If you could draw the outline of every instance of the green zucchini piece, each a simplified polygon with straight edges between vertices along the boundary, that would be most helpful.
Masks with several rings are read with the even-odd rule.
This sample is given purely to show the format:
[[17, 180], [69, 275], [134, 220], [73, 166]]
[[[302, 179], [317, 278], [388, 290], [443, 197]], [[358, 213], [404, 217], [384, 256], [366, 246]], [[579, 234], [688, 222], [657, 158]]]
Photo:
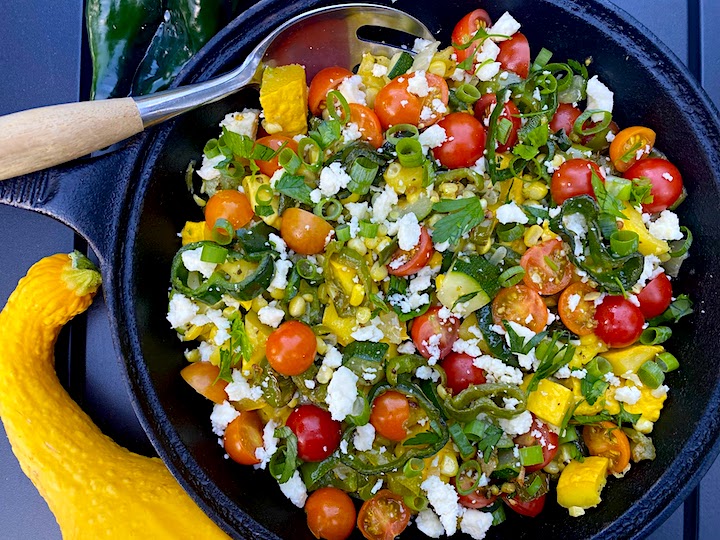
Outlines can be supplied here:
[[519, 457], [514, 456], [513, 449], [498, 449], [498, 464], [496, 469], [492, 472], [491, 477], [502, 481], [508, 481], [514, 479], [519, 475], [521, 467]]
[[392, 57], [388, 71], [387, 78], [393, 79], [407, 72], [413, 64], [413, 57], [407, 52], [399, 52]]
[[446, 308], [453, 309], [457, 303], [467, 304], [462, 314], [466, 315], [481, 308], [489, 303], [499, 290], [498, 278], [500, 273], [499, 269], [487, 261], [484, 257], [477, 255], [472, 255], [464, 259], [458, 259], [452, 268], [446, 275], [437, 293], [437, 297]]

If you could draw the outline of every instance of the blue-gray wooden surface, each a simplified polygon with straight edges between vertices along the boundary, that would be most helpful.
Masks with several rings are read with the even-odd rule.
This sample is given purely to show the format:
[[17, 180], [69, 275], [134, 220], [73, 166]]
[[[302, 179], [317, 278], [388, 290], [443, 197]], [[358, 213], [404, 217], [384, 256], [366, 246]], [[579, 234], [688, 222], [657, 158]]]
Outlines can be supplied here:
[[[0, 0], [0, 115], [28, 108], [86, 98], [88, 60], [82, 49], [82, 0]], [[149, 454], [152, 450], [135, 418], [123, 384], [109, 334], [107, 316], [102, 300], [98, 297], [88, 313], [64, 332], [58, 344], [58, 371], [63, 382], [101, 428], [120, 443], [138, 452]], [[668, 45], [690, 68], [716, 104], [720, 104], [720, 36], [716, 26], [720, 21], [720, 0], [614, 0], [616, 4], [631, 13]], [[6, 298], [29, 266], [43, 256], [85, 246], [70, 230], [48, 218], [0, 205], [0, 305], [4, 305]], [[0, 538], [16, 540], [60, 538], [59, 530], [48, 507], [21, 471], [0, 425]], [[720, 538], [720, 464], [719, 460], [708, 473], [696, 491], [650, 538], [654, 540], [684, 539], [685, 540]]]

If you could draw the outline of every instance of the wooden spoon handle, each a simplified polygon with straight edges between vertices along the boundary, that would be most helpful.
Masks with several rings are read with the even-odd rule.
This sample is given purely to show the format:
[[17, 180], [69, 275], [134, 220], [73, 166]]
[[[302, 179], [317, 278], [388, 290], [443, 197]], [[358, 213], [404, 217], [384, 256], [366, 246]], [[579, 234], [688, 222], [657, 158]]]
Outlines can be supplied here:
[[137, 106], [131, 97], [105, 100], [65, 104], [32, 109], [0, 117], [0, 180], [33, 172], [66, 162], [104, 148], [143, 131], [143, 122]]

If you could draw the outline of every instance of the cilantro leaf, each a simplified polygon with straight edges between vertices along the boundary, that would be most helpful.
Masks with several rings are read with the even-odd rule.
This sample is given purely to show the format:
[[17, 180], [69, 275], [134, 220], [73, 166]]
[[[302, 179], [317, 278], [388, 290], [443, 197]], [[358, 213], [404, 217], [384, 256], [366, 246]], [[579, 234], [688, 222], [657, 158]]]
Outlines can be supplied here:
[[275, 150], [264, 145], [256, 143], [252, 138], [228, 130], [227, 128], [223, 127], [223, 132], [218, 143], [218, 147], [226, 146], [235, 156], [246, 159], [267, 161], [276, 156], [282, 148]]
[[617, 416], [617, 424], [621, 427], [623, 423], [628, 423], [632, 425], [633, 424], [637, 423], [641, 416], [641, 414], [633, 414], [626, 411], [622, 403], [623, 402], [619, 402], [620, 410], [619, 414]]
[[651, 193], [652, 187], [652, 183], [650, 179], [646, 177], [641, 177], [632, 180], [632, 184], [631, 199], [634, 206], [653, 202], [654, 198]]
[[525, 213], [531, 221], [539, 219], [543, 220], [550, 219], [549, 210], [543, 207], [528, 205], [524, 205], [521, 207]]
[[341, 135], [342, 127], [339, 121], [333, 119], [331, 120], [326, 120], [319, 123], [316, 129], [308, 133], [309, 137], [316, 141], [321, 148], [324, 149], [328, 148], [331, 144], [339, 139]]
[[589, 79], [589, 75], [587, 69], [585, 65], [573, 59], [568, 59], [567, 63], [574, 71], [580, 75], [585, 79]]
[[513, 153], [521, 158], [526, 160], [530, 160], [534, 158], [539, 152], [539, 148], [530, 145], [522, 144], [517, 144], [513, 149]]
[[528, 392], [536, 390], [540, 380], [549, 377], [571, 361], [575, 352], [575, 347], [569, 344], [558, 343], [559, 339], [565, 333], [555, 331], [549, 344], [542, 354], [538, 355], [539, 364], [528, 386]]
[[430, 431], [419, 433], [413, 437], [403, 442], [403, 446], [426, 445], [431, 445], [436, 443], [440, 440], [440, 436], [436, 433]]
[[598, 424], [604, 421], [611, 421], [614, 419], [605, 409], [598, 414], [594, 415], [579, 415], [573, 416], [573, 422], [576, 424], [586, 425], [591, 424]]
[[668, 321], [678, 322], [683, 317], [691, 314], [694, 310], [692, 309], [693, 303], [687, 294], [680, 294], [670, 305], [664, 313], [648, 321], [649, 326], [657, 326]]
[[601, 213], [610, 215], [617, 218], [624, 219], [628, 218], [621, 212], [624, 208], [623, 202], [609, 192], [607, 190], [604, 184], [597, 174], [594, 169], [591, 168], [591, 182], [598, 204]]
[[302, 176], [291, 175], [286, 172], [276, 181], [274, 189], [278, 192], [311, 206], [313, 205], [312, 201], [310, 197], [311, 189], [305, 182]]
[[444, 199], [434, 205], [433, 210], [440, 213], [448, 213], [433, 226], [433, 242], [438, 243], [448, 242], [454, 244], [460, 240], [462, 236], [468, 233], [485, 219], [485, 211], [479, 198], [475, 196], [466, 198], [452, 200]]
[[609, 385], [607, 382], [601, 379], [591, 378], [588, 374], [581, 382], [581, 390], [582, 394], [589, 405], [594, 405], [598, 398], [605, 393]]

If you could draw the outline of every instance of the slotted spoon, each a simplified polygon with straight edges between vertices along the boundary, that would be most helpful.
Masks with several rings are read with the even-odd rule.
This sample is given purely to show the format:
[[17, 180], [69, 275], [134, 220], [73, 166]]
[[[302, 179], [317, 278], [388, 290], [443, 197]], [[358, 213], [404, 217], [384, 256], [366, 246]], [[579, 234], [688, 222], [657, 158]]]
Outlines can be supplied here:
[[237, 69], [214, 79], [139, 98], [121, 98], [50, 106], [15, 113], [0, 118], [0, 180], [26, 174], [66, 162], [112, 145], [140, 132], [146, 128], [208, 103], [215, 102], [252, 84], [260, 65], [304, 64], [309, 79], [321, 68], [333, 65], [350, 67], [365, 51], [391, 56], [401, 48], [392, 44], [366, 40], [358, 36], [358, 29], [369, 26], [397, 30], [420, 38], [433, 39], [430, 31], [415, 18], [394, 8], [371, 4], [355, 3], [318, 8], [296, 16], [280, 26], [261, 41]]

